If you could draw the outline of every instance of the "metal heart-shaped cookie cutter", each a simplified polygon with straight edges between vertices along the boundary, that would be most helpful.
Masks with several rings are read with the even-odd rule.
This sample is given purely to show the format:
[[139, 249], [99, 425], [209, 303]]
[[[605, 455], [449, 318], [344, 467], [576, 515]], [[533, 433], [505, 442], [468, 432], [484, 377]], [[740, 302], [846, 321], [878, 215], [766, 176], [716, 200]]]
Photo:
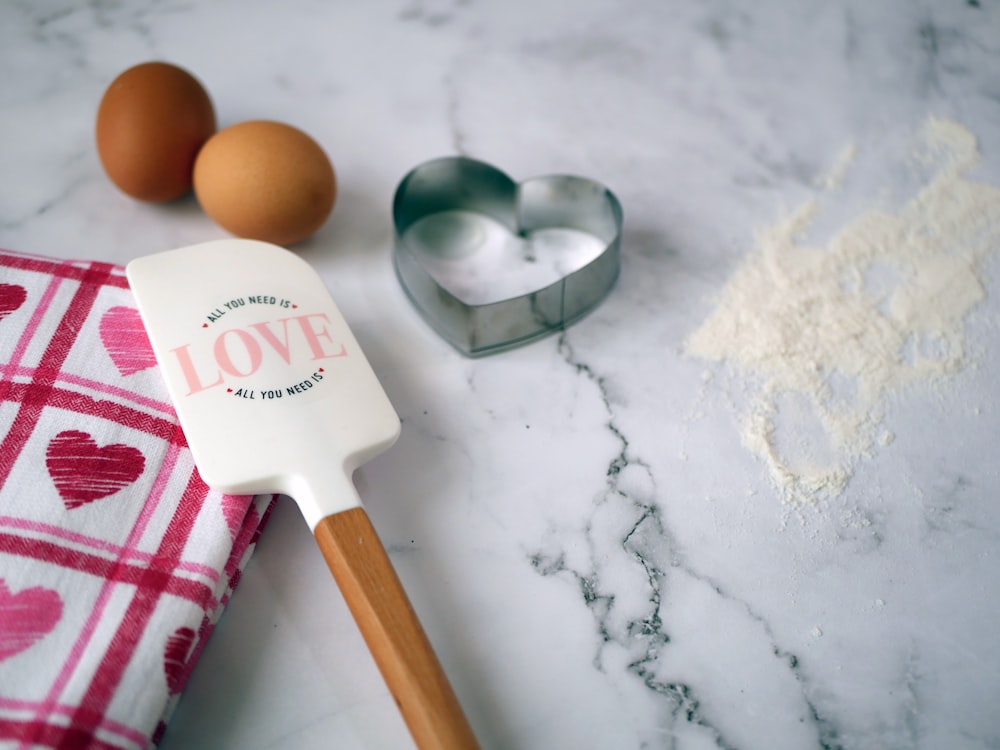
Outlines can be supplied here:
[[[467, 356], [479, 356], [518, 346], [568, 326], [594, 308], [613, 287], [619, 272], [623, 211], [616, 196], [600, 183], [578, 176], [556, 175], [538, 177], [518, 183], [491, 165], [465, 157], [445, 157], [421, 164], [404, 177], [394, 194], [393, 213], [395, 232], [394, 264], [401, 284], [420, 314], [440, 335]], [[524, 239], [541, 230], [561, 229], [582, 232], [601, 243], [601, 249], [589, 262], [536, 289], [482, 304], [461, 299], [428, 270], [427, 253], [469, 255], [469, 248], [456, 248], [451, 240], [438, 244], [414, 243], [407, 232], [419, 222], [441, 212], [465, 212], [482, 215], [502, 225], [513, 237]]]

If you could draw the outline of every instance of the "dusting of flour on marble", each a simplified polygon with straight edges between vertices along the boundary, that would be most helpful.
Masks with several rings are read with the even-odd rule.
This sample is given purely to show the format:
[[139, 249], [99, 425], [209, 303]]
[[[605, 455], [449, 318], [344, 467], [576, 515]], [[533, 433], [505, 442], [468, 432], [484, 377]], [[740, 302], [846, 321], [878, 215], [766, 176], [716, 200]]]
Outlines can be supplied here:
[[828, 174], [818, 181], [818, 185], [828, 190], [835, 190], [840, 188], [847, 173], [857, 157], [857, 149], [855, 145], [851, 144], [843, 149], [839, 155], [833, 167]]
[[[914, 383], [953, 374], [968, 363], [963, 320], [985, 296], [982, 263], [1000, 244], [1000, 189], [966, 179], [965, 174], [979, 162], [976, 137], [957, 121], [931, 118], [923, 132], [923, 159], [930, 159], [937, 172], [912, 200], [895, 213], [872, 209], [839, 230], [825, 246], [813, 246], [802, 239], [820, 210], [815, 199], [758, 235], [753, 252], [726, 285], [712, 313], [685, 343], [688, 356], [731, 364], [752, 390], [751, 405], [742, 425], [744, 444], [763, 459], [786, 501], [807, 502], [840, 494], [851, 477], [853, 464], [892, 442], [894, 433], [882, 426], [882, 404], [887, 393]], [[828, 187], [838, 186], [856, 151], [846, 149]]]

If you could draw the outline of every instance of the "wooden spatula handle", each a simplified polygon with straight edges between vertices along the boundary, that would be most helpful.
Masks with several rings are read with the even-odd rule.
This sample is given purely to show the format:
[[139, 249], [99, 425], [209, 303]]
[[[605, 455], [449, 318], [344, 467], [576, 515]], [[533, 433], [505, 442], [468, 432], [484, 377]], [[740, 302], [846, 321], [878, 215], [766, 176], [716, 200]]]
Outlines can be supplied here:
[[478, 745], [470, 726], [376, 532], [363, 508], [354, 508], [325, 518], [317, 524], [314, 533], [319, 546], [417, 745], [420, 750], [475, 750]]

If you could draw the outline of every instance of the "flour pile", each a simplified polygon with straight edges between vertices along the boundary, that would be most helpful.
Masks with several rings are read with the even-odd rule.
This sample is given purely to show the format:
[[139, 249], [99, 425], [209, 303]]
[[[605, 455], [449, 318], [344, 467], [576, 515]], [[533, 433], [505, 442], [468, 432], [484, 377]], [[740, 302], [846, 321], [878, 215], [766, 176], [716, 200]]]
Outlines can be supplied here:
[[[714, 312], [686, 342], [687, 355], [713, 361], [727, 361], [757, 386], [743, 426], [743, 443], [764, 459], [786, 500], [802, 502], [842, 493], [857, 459], [868, 456], [876, 442], [889, 444], [893, 434], [881, 427], [883, 398], [890, 390], [957, 371], [968, 362], [963, 327], [965, 316], [984, 298], [983, 267], [985, 259], [1000, 246], [1000, 190], [963, 177], [980, 160], [975, 136], [961, 125], [951, 120], [930, 119], [923, 133], [925, 147], [938, 172], [898, 214], [871, 210], [840, 230], [823, 248], [801, 241], [819, 211], [814, 201], [759, 234], [754, 251], [725, 287]], [[843, 165], [855, 158], [851, 150]]]

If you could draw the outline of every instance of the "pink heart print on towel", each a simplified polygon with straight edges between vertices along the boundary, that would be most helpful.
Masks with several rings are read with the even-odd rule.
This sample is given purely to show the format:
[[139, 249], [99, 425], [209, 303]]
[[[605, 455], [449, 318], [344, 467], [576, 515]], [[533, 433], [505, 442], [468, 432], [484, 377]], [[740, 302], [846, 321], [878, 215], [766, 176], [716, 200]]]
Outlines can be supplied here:
[[173, 694], [179, 693], [183, 687], [193, 644], [195, 639], [195, 631], [189, 627], [179, 627], [167, 640], [164, 651], [164, 671], [169, 692]]
[[26, 291], [23, 287], [14, 284], [0, 283], [0, 321], [9, 315], [19, 309], [25, 301], [27, 296]]
[[75, 430], [68, 430], [59, 433], [49, 444], [46, 454], [46, 466], [59, 494], [69, 510], [101, 498], [111, 495], [135, 481], [143, 472], [145, 465], [143, 454], [136, 448], [121, 444], [112, 444], [100, 447], [88, 433]]
[[101, 339], [104, 346], [118, 370], [124, 377], [156, 365], [154, 353], [148, 340], [139, 312], [134, 308], [122, 306], [115, 306], [106, 311], [100, 320], [99, 329]]
[[62, 615], [62, 601], [57, 592], [41, 587], [35, 587], [23, 590], [16, 594], [12, 593], [1, 578], [0, 581], [0, 662], [29, 648], [53, 629]]

